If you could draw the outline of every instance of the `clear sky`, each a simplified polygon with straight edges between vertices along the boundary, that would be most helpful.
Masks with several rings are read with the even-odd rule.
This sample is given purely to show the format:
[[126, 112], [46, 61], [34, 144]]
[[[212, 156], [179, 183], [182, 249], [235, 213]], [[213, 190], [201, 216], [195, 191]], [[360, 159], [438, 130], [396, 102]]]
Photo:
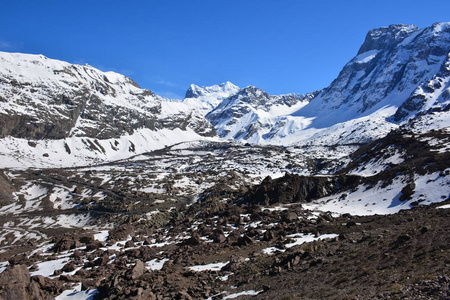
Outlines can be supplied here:
[[239, 86], [256, 85], [271, 94], [280, 94], [293, 92], [304, 93], [327, 87], [342, 68], [357, 52], [369, 29], [400, 23], [429, 27], [433, 22], [450, 22], [450, 0], [421, 1], [413, 0], [353, 0], [317, 0], [313, 1], [289, 0], [149, 0], [145, 1], [61, 0], [48, 1], [28, 0], [1, 0], [0, 13], [0, 51], [42, 54], [50, 58], [81, 64], [87, 63], [104, 71], [115, 71], [131, 77], [141, 86], [164, 96], [182, 98], [191, 83], [204, 86], [230, 81]]

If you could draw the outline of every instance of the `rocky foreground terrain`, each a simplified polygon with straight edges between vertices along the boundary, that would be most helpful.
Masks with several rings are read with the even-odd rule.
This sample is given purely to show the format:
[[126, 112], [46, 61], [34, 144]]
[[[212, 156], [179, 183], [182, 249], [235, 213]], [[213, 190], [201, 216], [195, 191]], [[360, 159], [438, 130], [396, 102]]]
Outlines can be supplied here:
[[[224, 299], [228, 296], [243, 294], [239, 298], [273, 299], [448, 299], [450, 280], [448, 276], [449, 266], [450, 210], [441, 207], [449, 207], [450, 201], [428, 206], [420, 206], [391, 215], [356, 216], [314, 212], [303, 208], [301, 204], [265, 206], [259, 204], [239, 205], [224, 199], [223, 191], [212, 190], [197, 203], [184, 210], [162, 215], [151, 222], [142, 221], [137, 214], [121, 215], [122, 222], [106, 234], [96, 234], [91, 230], [62, 230], [47, 233], [52, 239], [39, 245], [28, 242], [15, 249], [12, 256], [10, 251], [2, 253], [1, 259], [10, 262], [7, 270], [0, 274], [2, 285], [1, 295], [5, 299], [29, 299], [49, 299], [77, 286], [89, 293], [96, 289], [95, 299]], [[285, 182], [290, 178], [282, 177], [277, 184]]]
[[[184, 143], [111, 164], [78, 168], [26, 170], [7, 170], [2, 175], [2, 227], [0, 260], [4, 270], [0, 275], [1, 288], [0, 295], [5, 299], [56, 299], [154, 299], [446, 299], [450, 296], [449, 258], [450, 212], [449, 188], [450, 184], [449, 153], [446, 149], [449, 137], [446, 131], [411, 136], [403, 132], [394, 133], [381, 140], [363, 146], [345, 160], [341, 157], [314, 159], [299, 154], [306, 149], [285, 148], [210, 142]], [[342, 207], [359, 208], [359, 214], [341, 213]], [[386, 191], [400, 192], [394, 199], [387, 201]], [[304, 175], [280, 172], [288, 169], [305, 171]], [[401, 159], [389, 160], [398, 149], [402, 151]], [[280, 175], [275, 178], [250, 175], [263, 173]], [[421, 193], [425, 189], [436, 189], [439, 195]], [[311, 175], [320, 171], [333, 170], [329, 175]], [[7, 191], [14, 191], [14, 200]], [[423, 178], [426, 186], [419, 186]]]

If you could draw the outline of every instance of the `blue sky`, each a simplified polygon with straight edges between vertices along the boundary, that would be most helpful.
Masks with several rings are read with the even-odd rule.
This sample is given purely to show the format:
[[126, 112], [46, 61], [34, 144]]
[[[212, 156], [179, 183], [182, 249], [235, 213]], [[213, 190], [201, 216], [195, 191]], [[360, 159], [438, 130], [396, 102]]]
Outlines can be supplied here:
[[0, 51], [42, 54], [50, 58], [81, 64], [87, 63], [104, 71], [115, 71], [131, 77], [142, 87], [167, 97], [182, 97], [191, 83], [203, 86], [229, 81], [239, 86], [255, 85], [272, 94], [280, 94], [293, 92], [304, 93], [327, 87], [342, 68], [357, 52], [369, 29], [397, 23], [414, 24], [420, 27], [426, 27], [437, 21], [450, 22], [450, 0], [422, 1], [408, 0], [348, 1], [234, 0], [224, 1], [212, 0], [116, 1], [112, 0], [42, 1], [2, 0], [0, 15]]

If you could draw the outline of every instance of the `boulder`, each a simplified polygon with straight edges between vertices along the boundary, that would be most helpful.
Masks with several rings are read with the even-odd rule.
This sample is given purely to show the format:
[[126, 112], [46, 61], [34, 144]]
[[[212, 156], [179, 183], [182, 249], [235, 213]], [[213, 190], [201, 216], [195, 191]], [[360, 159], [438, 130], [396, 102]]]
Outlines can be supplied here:
[[30, 299], [43, 300], [47, 300], [54, 299], [47, 291], [43, 290], [41, 284], [37, 281], [31, 281], [31, 279], [29, 271], [25, 265], [15, 265], [5, 270], [6, 271], [0, 274], [0, 299], [5, 300], [15, 300], [19, 299], [26, 300]]

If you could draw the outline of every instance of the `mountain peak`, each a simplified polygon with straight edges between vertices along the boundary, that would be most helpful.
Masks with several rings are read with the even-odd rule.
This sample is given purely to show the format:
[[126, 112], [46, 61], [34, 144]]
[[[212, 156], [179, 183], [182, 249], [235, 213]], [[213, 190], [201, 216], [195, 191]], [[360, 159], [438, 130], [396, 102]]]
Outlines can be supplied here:
[[412, 33], [418, 31], [419, 29], [416, 25], [394, 24], [387, 27], [382, 27], [375, 29], [370, 30], [366, 36], [365, 41], [359, 50], [358, 55], [365, 52], [373, 50], [382, 50], [387, 48], [392, 47], [400, 43], [407, 37]]
[[[240, 90], [238, 94], [235, 96], [239, 96], [241, 98], [251, 98], [250, 100], [255, 97], [259, 99], [260, 98], [265, 98], [263, 99], [269, 98], [269, 95], [261, 89], [252, 85], [250, 85]], [[249, 101], [249, 99], [246, 100]]]
[[191, 84], [185, 95], [185, 98], [198, 98], [211, 95], [214, 95], [222, 99], [226, 98], [237, 93], [240, 89], [239, 87], [228, 81], [225, 82], [218, 85], [206, 86], [201, 87], [195, 84]]

